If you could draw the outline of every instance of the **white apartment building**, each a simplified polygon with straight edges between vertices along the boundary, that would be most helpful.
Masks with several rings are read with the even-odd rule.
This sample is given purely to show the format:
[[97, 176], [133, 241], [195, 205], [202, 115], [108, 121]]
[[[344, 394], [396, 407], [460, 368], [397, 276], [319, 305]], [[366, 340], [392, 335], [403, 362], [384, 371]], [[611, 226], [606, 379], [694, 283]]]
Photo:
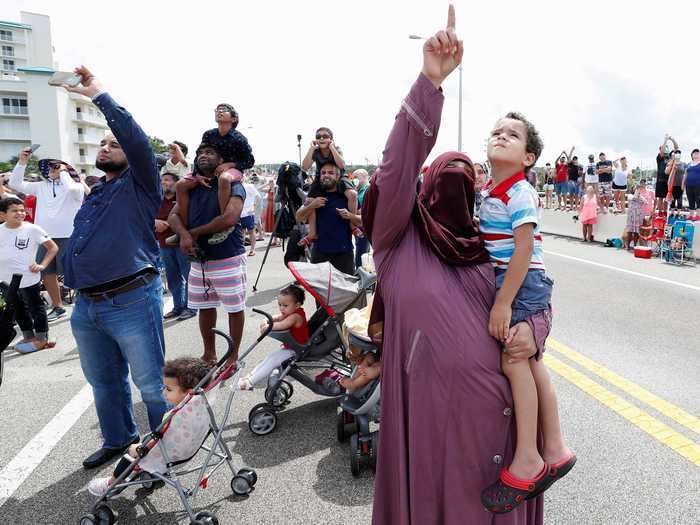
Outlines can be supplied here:
[[94, 165], [99, 143], [108, 128], [104, 117], [88, 98], [48, 85], [48, 79], [58, 68], [54, 60], [49, 16], [25, 12], [20, 12], [21, 23], [0, 21], [0, 55], [2, 62], [0, 79], [0, 161], [6, 161], [17, 154], [21, 148], [34, 144], [41, 144], [36, 156], [62, 159], [70, 163], [79, 171], [89, 174], [99, 174]]

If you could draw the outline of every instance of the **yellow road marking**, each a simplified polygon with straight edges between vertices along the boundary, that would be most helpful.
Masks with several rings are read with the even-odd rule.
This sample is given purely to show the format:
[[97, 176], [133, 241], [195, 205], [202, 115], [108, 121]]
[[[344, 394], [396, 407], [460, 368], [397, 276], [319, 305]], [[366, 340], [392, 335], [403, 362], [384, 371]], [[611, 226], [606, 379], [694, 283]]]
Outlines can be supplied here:
[[629, 380], [602, 366], [549, 336], [546, 343], [547, 347], [559, 353], [614, 385], [634, 398], [650, 406], [665, 416], [694, 432], [700, 435], [700, 419], [686, 412], [680, 408], [662, 399]]
[[700, 467], [700, 446], [660, 421], [641, 410], [623, 398], [602, 386], [567, 364], [548, 353], [544, 353], [545, 364], [552, 370], [639, 428], [695, 465]]

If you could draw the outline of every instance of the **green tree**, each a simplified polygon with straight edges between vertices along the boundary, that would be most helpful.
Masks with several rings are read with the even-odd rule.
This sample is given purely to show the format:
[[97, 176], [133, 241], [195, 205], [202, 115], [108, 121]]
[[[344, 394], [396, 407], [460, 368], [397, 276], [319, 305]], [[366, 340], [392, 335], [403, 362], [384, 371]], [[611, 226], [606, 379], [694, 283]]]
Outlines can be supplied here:
[[168, 146], [163, 140], [158, 137], [154, 136], [149, 136], [149, 141], [154, 153], [157, 154], [164, 153], [168, 151]]
[[[9, 172], [13, 170], [18, 160], [18, 156], [13, 156], [6, 162], [0, 162], [0, 173]], [[30, 157], [25, 173], [28, 175], [31, 174], [39, 174], [38, 162], [38, 158], [34, 155]]]

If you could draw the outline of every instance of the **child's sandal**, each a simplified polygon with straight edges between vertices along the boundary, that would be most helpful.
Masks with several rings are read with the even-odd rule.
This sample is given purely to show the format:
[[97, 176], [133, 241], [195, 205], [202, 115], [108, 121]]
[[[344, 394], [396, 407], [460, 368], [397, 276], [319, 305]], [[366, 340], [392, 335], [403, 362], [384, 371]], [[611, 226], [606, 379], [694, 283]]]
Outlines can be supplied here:
[[525, 499], [532, 499], [549, 489], [554, 483], [565, 476], [572, 469], [575, 464], [577, 459], [575, 454], [570, 454], [572, 455], [555, 464], [551, 464], [547, 465], [547, 473], [545, 476], [546, 482], [539, 492], [533, 494]]
[[309, 236], [305, 236], [296, 244], [299, 246], [305, 247], [309, 247], [312, 245], [313, 241]]
[[515, 477], [505, 467], [501, 472], [499, 479], [481, 492], [481, 500], [482, 504], [487, 511], [496, 514], [502, 514], [507, 513], [513, 510], [525, 501], [532, 498], [546, 490], [547, 475], [549, 471], [548, 465], [545, 464], [541, 472], [533, 479], [525, 480]]

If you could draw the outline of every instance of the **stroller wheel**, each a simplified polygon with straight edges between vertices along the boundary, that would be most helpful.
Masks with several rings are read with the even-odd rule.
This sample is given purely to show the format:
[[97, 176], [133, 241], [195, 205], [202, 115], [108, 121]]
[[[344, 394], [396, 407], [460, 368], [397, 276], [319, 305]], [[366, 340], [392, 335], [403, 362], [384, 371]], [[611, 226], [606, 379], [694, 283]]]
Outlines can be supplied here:
[[353, 434], [351, 438], [350, 448], [351, 454], [350, 462], [351, 472], [354, 477], [358, 477], [360, 475], [362, 466], [362, 454], [361, 450], [359, 446], [359, 434]]
[[80, 518], [79, 525], [97, 525], [98, 523], [97, 518], [92, 514], [85, 514]]
[[265, 391], [265, 398], [269, 404], [276, 408], [280, 408], [284, 406], [287, 402], [289, 398], [288, 390], [281, 383], [273, 392], [272, 387], [268, 387]]
[[246, 496], [252, 491], [252, 487], [247, 477], [241, 475], [237, 475], [232, 478], [231, 483], [231, 488], [235, 495], [242, 496]]
[[285, 380], [282, 380], [280, 386], [280, 387], [285, 389], [287, 393], [287, 401], [291, 398], [294, 392], [294, 390], [293, 385], [289, 382]]
[[154, 488], [154, 483], [155, 479], [150, 473], [143, 471], [139, 476], [139, 480], [141, 483], [142, 487], [149, 490]]
[[353, 434], [357, 431], [357, 426], [355, 422], [354, 417], [349, 413], [341, 409], [341, 410], [337, 417], [337, 438], [339, 442], [344, 442]]
[[195, 521], [191, 522], [191, 525], [219, 525], [219, 520], [215, 515], [211, 513], [206, 511], [198, 512], [195, 517]]
[[108, 505], [104, 504], [99, 504], [95, 509], [94, 514], [97, 519], [97, 523], [100, 525], [112, 525], [116, 522], [114, 513]]
[[254, 487], [257, 481], [257, 474], [254, 470], [247, 468], [243, 468], [238, 471], [237, 475], [242, 476], [249, 480], [249, 484]]
[[270, 433], [275, 430], [277, 423], [277, 416], [273, 407], [266, 403], [262, 403], [253, 407], [250, 412], [248, 418], [249, 424], [249, 428], [254, 434], [262, 436]]

